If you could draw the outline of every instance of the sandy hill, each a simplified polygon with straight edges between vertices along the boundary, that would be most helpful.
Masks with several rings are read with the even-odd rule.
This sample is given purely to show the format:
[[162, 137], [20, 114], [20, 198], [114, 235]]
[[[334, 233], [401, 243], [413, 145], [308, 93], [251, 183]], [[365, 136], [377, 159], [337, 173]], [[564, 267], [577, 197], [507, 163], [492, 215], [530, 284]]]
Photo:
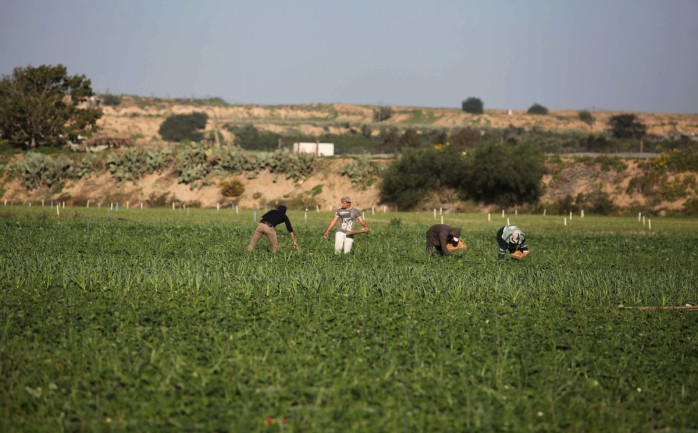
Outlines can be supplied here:
[[[100, 136], [132, 139], [138, 146], [167, 145], [159, 139], [158, 129], [165, 119], [174, 114], [188, 114], [194, 111], [205, 112], [208, 116], [207, 131], [215, 132], [217, 139], [229, 143], [234, 139], [224, 125], [253, 125], [258, 128], [281, 133], [295, 133], [318, 136], [325, 133], [342, 134], [366, 124], [376, 132], [382, 127], [425, 129], [471, 127], [504, 128], [509, 126], [547, 130], [599, 132], [609, 129], [608, 120], [617, 113], [594, 112], [595, 123], [589, 125], [579, 120], [579, 110], [554, 111], [545, 116], [527, 114], [518, 110], [487, 110], [483, 115], [472, 115], [455, 108], [392, 107], [393, 115], [386, 121], [378, 123], [373, 122], [374, 112], [381, 107], [340, 104], [322, 104], [270, 106], [229, 105], [217, 100], [170, 100], [123, 96], [120, 105], [103, 107], [104, 115], [99, 122]], [[167, 194], [169, 200], [206, 207], [227, 205], [215, 183], [193, 189], [188, 185], [178, 183], [173, 173], [155, 174], [121, 185], [107, 172], [68, 183], [58, 194], [43, 190], [26, 191], [17, 181], [5, 181], [3, 199], [18, 202], [36, 201], [43, 199], [62, 199], [79, 203], [91, 202], [106, 204], [117, 201], [128, 206], [136, 206], [153, 198]], [[336, 208], [340, 196], [351, 195], [359, 208], [381, 208], [378, 184], [353, 186], [348, 178], [341, 175], [341, 166], [350, 162], [339, 158], [321, 159], [314, 176], [299, 183], [262, 172], [255, 179], [242, 176], [246, 189], [237, 204], [244, 208], [259, 208], [282, 201], [311, 202], [325, 209]], [[644, 196], [625, 193], [627, 182], [641, 171], [632, 159], [624, 171], [603, 171], [591, 164], [569, 164], [550, 168], [556, 172], [544, 178], [545, 192], [541, 202], [553, 202], [567, 196], [601, 190], [609, 194], [617, 205], [673, 209], [680, 208], [686, 198], [671, 202], [651, 203]], [[698, 114], [635, 113], [648, 128], [648, 133], [657, 136], [698, 135]], [[465, 205], [457, 202], [454, 194], [447, 191], [434, 195], [428, 206], [463, 209]]]

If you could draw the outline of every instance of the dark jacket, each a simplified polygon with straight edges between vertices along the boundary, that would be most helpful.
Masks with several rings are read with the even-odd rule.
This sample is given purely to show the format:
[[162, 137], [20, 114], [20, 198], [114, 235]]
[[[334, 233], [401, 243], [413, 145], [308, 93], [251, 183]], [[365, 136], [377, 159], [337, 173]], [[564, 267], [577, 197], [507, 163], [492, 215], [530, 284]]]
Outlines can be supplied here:
[[444, 224], [436, 224], [429, 228], [426, 233], [426, 250], [430, 255], [435, 246], [437, 251], [440, 255], [447, 256], [451, 256], [447, 248], [447, 244], [455, 237], [460, 238], [461, 234], [461, 228], [453, 228]]
[[277, 210], [271, 210], [263, 215], [259, 223], [264, 223], [273, 227], [284, 222], [289, 233], [293, 232], [293, 229], [289, 219], [286, 215], [285, 211]]

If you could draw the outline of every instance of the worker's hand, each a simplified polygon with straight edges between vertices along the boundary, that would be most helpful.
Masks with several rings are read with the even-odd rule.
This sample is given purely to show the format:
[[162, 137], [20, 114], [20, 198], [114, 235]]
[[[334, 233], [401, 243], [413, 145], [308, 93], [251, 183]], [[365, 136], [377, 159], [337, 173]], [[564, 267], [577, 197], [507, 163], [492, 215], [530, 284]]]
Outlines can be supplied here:
[[295, 242], [293, 244], [294, 249], [296, 249], [296, 250], [300, 249], [299, 245]]
[[329, 232], [325, 232], [323, 237], [326, 239], [328, 238]]
[[530, 250], [527, 250], [522, 252], [523, 257], [526, 257], [528, 254], [529, 256]]
[[371, 229], [369, 227], [365, 226], [365, 231], [367, 232], [371, 232]]

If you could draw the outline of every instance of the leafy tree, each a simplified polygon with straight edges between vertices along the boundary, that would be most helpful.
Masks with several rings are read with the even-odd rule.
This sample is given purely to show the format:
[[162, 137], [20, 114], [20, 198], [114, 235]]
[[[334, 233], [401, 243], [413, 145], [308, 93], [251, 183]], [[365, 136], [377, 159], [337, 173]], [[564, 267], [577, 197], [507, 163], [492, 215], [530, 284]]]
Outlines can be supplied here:
[[482, 100], [478, 98], [474, 97], [470, 97], [462, 102], [462, 110], [468, 113], [475, 114], [483, 114], [484, 110], [484, 106]]
[[209, 116], [203, 112], [194, 112], [190, 114], [180, 114], [169, 116], [161, 125], [159, 129], [159, 133], [164, 140], [177, 142], [187, 140], [197, 142], [203, 140], [203, 133], [202, 131], [205, 127]]
[[522, 144], [518, 145], [506, 143], [502, 144], [489, 143], [482, 146], [475, 151], [469, 162], [468, 176], [465, 180], [464, 189], [468, 195], [476, 200], [506, 206], [537, 201], [541, 193], [540, 184], [545, 170], [543, 156], [529, 144]]
[[611, 126], [612, 135], [616, 138], [622, 139], [641, 138], [646, 134], [646, 126], [636, 118], [635, 114], [621, 114], [610, 117], [609, 122]]
[[549, 110], [544, 106], [540, 104], [536, 103], [534, 103], [527, 111], [528, 114], [541, 115], [545, 115], [549, 114]]
[[78, 141], [80, 136], [88, 136], [96, 130], [96, 122], [103, 115], [100, 109], [83, 109], [79, 107], [88, 98], [94, 95], [91, 86], [91, 81], [83, 75], [68, 76], [66, 67], [60, 64], [56, 66], [43, 65], [38, 67], [15, 68], [11, 76], [4, 76], [0, 84], [0, 136], [14, 146], [34, 149], [40, 146], [61, 146], [70, 141]]
[[463, 177], [467, 171], [466, 163], [460, 156], [460, 151], [452, 147], [448, 147], [442, 150], [428, 149], [419, 150], [411, 149], [405, 150], [399, 159], [393, 163], [383, 172], [380, 195], [382, 203], [396, 203], [399, 208], [406, 210], [417, 207], [426, 196], [430, 190], [444, 186], [455, 188], [463, 182]]

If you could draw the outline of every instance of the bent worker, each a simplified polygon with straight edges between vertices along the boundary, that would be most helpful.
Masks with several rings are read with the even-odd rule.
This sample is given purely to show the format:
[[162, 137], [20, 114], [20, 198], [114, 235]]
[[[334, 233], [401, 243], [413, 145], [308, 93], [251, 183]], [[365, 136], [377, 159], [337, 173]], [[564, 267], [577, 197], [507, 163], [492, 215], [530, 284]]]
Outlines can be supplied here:
[[350, 234], [354, 229], [356, 221], [362, 224], [366, 233], [371, 231], [357, 209], [351, 207], [351, 199], [347, 196], [340, 198], [341, 206], [335, 215], [324, 234], [324, 238], [327, 239], [330, 231], [340, 218], [341, 222], [337, 228], [335, 238], [335, 255], [343, 251], [346, 254], [351, 251], [354, 240], [353, 234]]
[[264, 214], [261, 219], [248, 246], [248, 252], [252, 251], [261, 237], [266, 236], [270, 242], [273, 252], [278, 252], [278, 243], [275, 228], [278, 224], [285, 223], [287, 231], [289, 232], [295, 249], [299, 249], [290, 220], [286, 214], [287, 207], [284, 205], [279, 205], [276, 210], [272, 210]]
[[497, 233], [498, 253], [498, 259], [504, 259], [506, 256], [506, 252], [509, 251], [511, 258], [521, 259], [527, 256], [530, 252], [526, 240], [524, 233], [517, 227], [512, 225], [501, 227]]
[[426, 253], [433, 256], [433, 249], [436, 248], [437, 253], [442, 256], [450, 256], [450, 252], [448, 249], [448, 243], [455, 247], [458, 245], [459, 239], [461, 236], [461, 228], [454, 228], [444, 224], [436, 224], [429, 228], [426, 233]]

